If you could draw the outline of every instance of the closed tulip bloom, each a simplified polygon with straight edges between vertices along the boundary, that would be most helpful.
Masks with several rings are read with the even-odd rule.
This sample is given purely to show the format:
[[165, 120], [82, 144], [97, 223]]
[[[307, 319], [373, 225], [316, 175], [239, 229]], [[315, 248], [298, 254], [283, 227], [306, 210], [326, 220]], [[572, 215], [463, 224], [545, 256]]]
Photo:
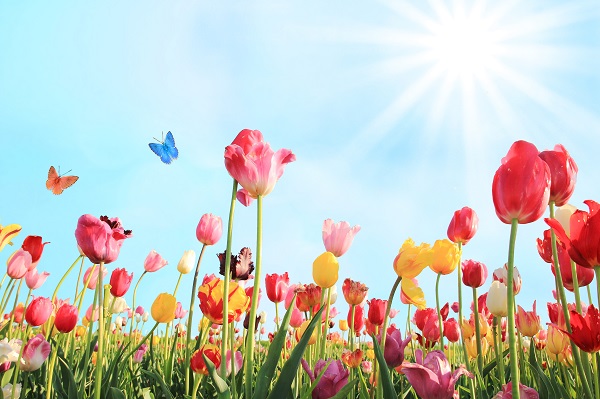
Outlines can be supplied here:
[[368, 291], [368, 287], [363, 283], [346, 278], [342, 285], [342, 292], [346, 301], [350, 305], [359, 305], [363, 303], [367, 295]]
[[455, 243], [460, 243], [465, 246], [474, 236], [478, 228], [478, 217], [474, 210], [469, 207], [463, 207], [462, 209], [455, 211], [448, 227], [447, 231], [447, 235], [450, 240]]
[[106, 216], [102, 216], [98, 219], [92, 215], [87, 214], [79, 217], [75, 234], [77, 243], [81, 250], [92, 263], [97, 264], [103, 262], [106, 264], [113, 262], [117, 259], [122, 245], [125, 239], [131, 237], [131, 230], [125, 230], [121, 225], [119, 218], [109, 218]]
[[129, 288], [133, 278], [133, 273], [129, 274], [126, 269], [122, 268], [117, 268], [113, 270], [111, 275], [110, 282], [111, 287], [109, 292], [115, 297], [121, 297], [125, 295]]
[[[256, 134], [252, 140], [238, 140], [239, 135], [246, 135], [248, 129], [244, 129], [234, 140], [231, 145], [226, 147], [224, 156], [225, 160], [225, 166], [230, 175], [245, 189], [252, 198], [268, 195], [273, 189], [276, 183], [283, 173], [286, 164], [290, 163], [296, 160], [295, 156], [289, 149], [281, 149], [274, 153], [269, 144], [262, 139], [262, 134]], [[255, 139], [260, 136], [259, 140]]]
[[368, 317], [369, 321], [374, 325], [378, 326], [382, 325], [384, 320], [387, 306], [387, 300], [375, 299], [366, 302], [369, 304]]
[[30, 235], [25, 238], [22, 245], [23, 249], [31, 254], [32, 259], [32, 263], [31, 268], [35, 268], [37, 265], [40, 259], [45, 245], [50, 243], [48, 242], [41, 242], [43, 241], [41, 236], [34, 236]]
[[155, 272], [167, 265], [169, 263], [163, 257], [154, 250], [151, 250], [147, 256], [144, 262], [144, 268], [146, 272]]
[[57, 310], [55, 318], [54, 325], [57, 330], [62, 333], [67, 333], [73, 330], [77, 324], [78, 320], [78, 310], [76, 306], [68, 304], [64, 304]]
[[430, 265], [433, 259], [433, 253], [429, 244], [422, 243], [418, 246], [416, 246], [413, 240], [409, 238], [403, 244], [393, 263], [395, 272], [402, 278], [414, 278], [418, 276], [424, 268]]
[[15, 279], [20, 279], [24, 277], [29, 270], [31, 266], [31, 255], [26, 251], [21, 248], [16, 251], [8, 258], [7, 263], [7, 273], [10, 278]]
[[354, 236], [359, 232], [361, 227], [358, 225], [350, 227], [349, 223], [344, 221], [336, 223], [331, 219], [326, 219], [323, 224], [322, 232], [322, 236], [326, 251], [333, 253], [336, 257], [340, 257], [348, 251], [353, 241]]
[[274, 303], [279, 303], [285, 300], [288, 292], [289, 286], [289, 277], [287, 272], [280, 275], [276, 273], [272, 274], [266, 274], [265, 280], [266, 292], [269, 299], [271, 301]]
[[[475, 336], [469, 339], [465, 339], [465, 345], [469, 359], [474, 359], [478, 357], [477, 348], [477, 341]], [[480, 343], [481, 341], [481, 351], [482, 357], [486, 355], [489, 349], [489, 345], [488, 340], [484, 337], [482, 337]]]
[[222, 219], [218, 216], [209, 213], [202, 216], [197, 226], [196, 231], [197, 240], [206, 245], [213, 245], [217, 243], [220, 239], [222, 235]]
[[567, 335], [556, 326], [552, 324], [548, 324], [547, 334], [546, 345], [545, 349], [548, 355], [549, 355], [554, 359], [566, 350], [570, 343], [569, 336]]
[[232, 354], [231, 350], [228, 350], [226, 356], [226, 368], [227, 372], [226, 375], [228, 376], [231, 374], [232, 370], [232, 366], [235, 366], [235, 376], [242, 369], [243, 365], [243, 357], [242, 352], [238, 351], [235, 351], [233, 357], [233, 361], [232, 358]]
[[455, 392], [454, 387], [459, 377], [463, 375], [473, 378], [473, 375], [461, 366], [453, 372], [449, 363], [446, 357], [442, 351], [436, 350], [429, 352], [423, 360], [422, 350], [415, 351], [415, 363], [405, 363], [402, 368], [402, 371], [417, 394], [422, 399], [449, 399], [453, 398]]
[[536, 301], [534, 301], [533, 306], [533, 312], [527, 312], [519, 305], [516, 316], [516, 326], [518, 330], [523, 336], [528, 337], [532, 337], [538, 333], [541, 328], [540, 319], [536, 312]]
[[292, 314], [290, 320], [290, 326], [294, 328], [298, 328], [304, 323], [305, 319], [301, 311], [300, 312], [296, 306], [294, 306], [292, 310]]
[[312, 399], [326, 399], [331, 398], [337, 394], [348, 382], [349, 375], [349, 371], [345, 369], [341, 360], [336, 360], [332, 361], [327, 365], [328, 361], [320, 359], [315, 363], [314, 370], [311, 370], [307, 362], [302, 358], [302, 367], [308, 375], [312, 383], [323, 373], [312, 393]]
[[25, 310], [24, 304], [21, 302], [19, 302], [12, 313], [14, 313], [14, 321], [19, 324], [23, 322], [23, 318]]
[[[107, 275], [108, 271], [104, 266], [100, 267], [100, 265], [94, 265], [88, 268], [84, 274], [83, 281], [84, 285], [87, 281], [87, 289], [95, 290], [97, 283], [100, 270], [101, 268], [102, 272], [103, 278]], [[88, 278], [90, 279], [88, 283]], [[90, 276], [91, 273], [91, 278]]]
[[[361, 331], [365, 324], [364, 319], [364, 306], [354, 306], [354, 326], [353, 330], [357, 335]], [[348, 326], [352, 326], [351, 322], [352, 320], [352, 307], [350, 307], [347, 317]]]
[[474, 288], [478, 288], [482, 286], [485, 282], [488, 275], [488, 271], [486, 266], [481, 262], [475, 261], [470, 259], [462, 262], [461, 268], [462, 272], [462, 281], [466, 286]]
[[0, 225], [0, 250], [1, 252], [5, 245], [9, 243], [19, 234], [22, 229], [20, 225], [16, 224], [9, 224], [11, 225], [4, 226]]
[[[520, 398], [525, 399], [539, 399], [539, 395], [537, 391], [533, 388], [528, 387], [519, 382], [519, 392]], [[512, 381], [504, 385], [502, 390], [495, 395], [492, 399], [513, 399], [512, 390]]]
[[330, 252], [325, 252], [318, 256], [313, 263], [313, 279], [317, 285], [323, 288], [330, 288], [338, 281], [339, 264], [335, 255]]
[[400, 298], [402, 303], [415, 305], [419, 309], [425, 309], [426, 305], [426, 302], [423, 290], [418, 286], [418, 282], [416, 278], [403, 278], [400, 283], [401, 289], [401, 294]]
[[41, 297], [37, 297], [29, 304], [26, 310], [25, 315], [25, 319], [30, 326], [35, 327], [39, 326], [43, 324], [47, 321], [51, 314], [53, 310], [53, 306], [51, 301], [49, 298]]
[[312, 283], [304, 285], [297, 286], [296, 305], [300, 311], [309, 311], [313, 309], [313, 308], [320, 303], [322, 288], [319, 286]]
[[389, 368], [394, 368], [400, 365], [404, 362], [404, 355], [405, 349], [411, 340], [411, 336], [409, 334], [406, 338], [402, 339], [401, 333], [398, 329], [394, 327], [387, 328], [387, 332], [384, 351], [384, 358], [386, 363]]
[[[209, 319], [212, 323], [219, 324], [223, 324], [223, 296], [224, 285], [223, 280], [217, 278], [211, 280], [207, 283], [201, 285], [198, 291], [199, 306], [205, 317]], [[229, 284], [228, 305], [228, 320], [230, 323], [241, 316], [250, 306], [250, 299], [247, 295], [242, 287], [234, 281]]]
[[499, 281], [493, 281], [488, 292], [486, 303], [488, 309], [494, 316], [498, 317], [502, 317], [507, 316], [507, 288], [504, 284]]
[[442, 240], [436, 240], [432, 248], [433, 255], [432, 260], [429, 268], [437, 274], [442, 274], [444, 275], [452, 273], [458, 265], [461, 255], [461, 251], [458, 246], [449, 240], [446, 239]]
[[179, 261], [177, 266], [177, 270], [182, 274], [188, 274], [194, 266], [195, 260], [196, 254], [195, 256], [195, 251], [191, 250], [186, 250]]
[[50, 343], [46, 341], [43, 334], [38, 334], [30, 339], [24, 347], [20, 365], [19, 366], [22, 371], [34, 371], [40, 368], [51, 352], [51, 347]]
[[460, 340], [460, 328], [457, 320], [453, 318], [449, 318], [443, 322], [443, 334], [450, 342], [455, 343]]
[[205, 362], [204, 357], [205, 356], [214, 364], [214, 368], [218, 370], [221, 364], [221, 353], [219, 347], [213, 344], [208, 343], [201, 346], [197, 351], [193, 353], [190, 359], [190, 366], [191, 370], [195, 373], [204, 375], [208, 375], [208, 369]]
[[578, 171], [578, 167], [563, 145], [557, 144], [553, 150], [540, 151], [539, 156], [549, 167], [551, 176], [550, 201], [554, 201], [556, 206], [561, 206], [567, 203], [574, 191]]
[[151, 309], [151, 314], [153, 319], [158, 323], [168, 323], [174, 320], [175, 316], [175, 312], [177, 304], [176, 298], [172, 295], [167, 293], [160, 293], [157, 297], [153, 303]]
[[96, 305], [95, 309], [92, 304], [91, 304], [86, 311], [85, 316], [85, 317], [88, 321], [94, 322], [98, 320], [99, 316], [99, 307], [100, 306]]
[[38, 273], [37, 268], [34, 268], [26, 273], [25, 278], [26, 283], [29, 289], [34, 290], [42, 286], [45, 281], [50, 274], [47, 272]]
[[341, 355], [341, 359], [344, 364], [349, 368], [358, 368], [362, 361], [363, 356], [363, 352], [360, 348], [353, 351], [347, 349], [343, 349]]
[[[508, 280], [508, 273], [507, 264], [505, 264], [504, 267], [494, 270], [493, 275], [493, 280], [498, 281], [502, 283], [507, 286], [509, 285]], [[514, 267], [513, 272], [513, 291], [516, 296], [521, 290], [522, 281], [518, 268]]]
[[[310, 323], [310, 320], [306, 320], [296, 329], [295, 336], [295, 337], [298, 343], [304, 334]], [[317, 331], [318, 330], [314, 329], [313, 330], [310, 337], [308, 341], [308, 345], [312, 345], [316, 343], [317, 341]]]
[[502, 160], [502, 164], [496, 172], [492, 184], [492, 196], [496, 214], [502, 222], [510, 224], [514, 218], [521, 224], [531, 223], [541, 218], [549, 202], [551, 179], [549, 166], [538, 155], [539, 153], [535, 145], [525, 141], [516, 141], [511, 147], [507, 155]]
[[338, 325], [339, 323], [339, 329], [344, 332], [348, 330], [349, 326], [348, 325], [348, 321], [344, 319], [340, 319]]

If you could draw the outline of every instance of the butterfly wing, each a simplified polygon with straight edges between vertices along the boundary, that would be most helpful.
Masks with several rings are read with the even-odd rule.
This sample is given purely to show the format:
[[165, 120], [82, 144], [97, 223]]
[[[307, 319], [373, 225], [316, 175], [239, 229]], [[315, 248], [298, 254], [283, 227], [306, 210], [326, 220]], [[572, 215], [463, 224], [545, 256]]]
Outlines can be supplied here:
[[59, 177], [57, 185], [54, 187], [53, 192], [55, 194], [60, 194], [67, 188], [71, 186], [77, 181], [79, 177], [77, 176], [62, 176], [64, 177]]
[[175, 146], [175, 142], [172, 133], [169, 131], [166, 136], [164, 143], [149, 143], [150, 148], [156, 155], [160, 157], [161, 161], [166, 164], [171, 164], [172, 160], [177, 159], [178, 155], [178, 150]]
[[48, 174], [48, 178], [46, 184], [47, 189], [52, 190], [55, 186], [57, 182], [58, 176], [59, 178], [58, 174], [53, 166], [50, 166], [50, 168]]

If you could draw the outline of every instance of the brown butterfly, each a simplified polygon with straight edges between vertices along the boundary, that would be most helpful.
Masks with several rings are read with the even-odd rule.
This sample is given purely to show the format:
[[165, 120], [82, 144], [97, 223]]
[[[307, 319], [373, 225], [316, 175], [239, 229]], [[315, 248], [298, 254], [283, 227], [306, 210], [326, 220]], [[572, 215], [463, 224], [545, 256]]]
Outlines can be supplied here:
[[78, 176], [69, 176], [59, 175], [56, 170], [53, 166], [51, 166], [48, 173], [48, 179], [46, 183], [47, 189], [52, 191], [53, 194], [58, 195], [62, 193], [65, 189], [73, 185], [79, 178]]

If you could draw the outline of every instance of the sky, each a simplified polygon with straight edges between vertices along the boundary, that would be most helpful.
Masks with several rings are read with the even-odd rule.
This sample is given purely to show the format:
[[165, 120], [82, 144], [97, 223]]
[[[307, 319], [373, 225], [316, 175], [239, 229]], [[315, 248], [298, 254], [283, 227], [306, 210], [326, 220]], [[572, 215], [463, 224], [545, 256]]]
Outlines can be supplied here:
[[[322, 222], [328, 218], [362, 226], [350, 250], [340, 260], [337, 308], [345, 315], [348, 309], [341, 294], [341, 283], [347, 276], [369, 286], [369, 298], [387, 298], [396, 276], [391, 265], [402, 243], [409, 237], [418, 243], [444, 239], [453, 211], [469, 205], [480, 217], [478, 233], [464, 249], [462, 257], [486, 263], [491, 276], [478, 293], [487, 292], [493, 270], [507, 262], [510, 227], [496, 218], [490, 190], [494, 173], [514, 140], [528, 140], [541, 151], [563, 143], [579, 166], [578, 183], [570, 203], [583, 209], [586, 198], [600, 201], [598, 152], [600, 141], [600, 5], [597, 1], [377, 1], [349, 5], [346, 1], [266, 2], [140, 1], [91, 3], [6, 1], [0, 7], [0, 133], [2, 138], [0, 224], [22, 224], [22, 233], [0, 253], [3, 263], [27, 235], [39, 235], [48, 242], [38, 269], [52, 274], [35, 295], [50, 296], [65, 271], [78, 256], [74, 232], [81, 214], [117, 216], [134, 235], [124, 243], [119, 258], [108, 268], [124, 267], [139, 278], [146, 255], [154, 249], [170, 262], [164, 269], [143, 278], [136, 301], [148, 309], [158, 293], [173, 291], [179, 275], [175, 268], [185, 249], [201, 250], [194, 231], [202, 213], [221, 215], [226, 226], [232, 181], [222, 162], [224, 149], [243, 128], [259, 129], [274, 149], [290, 148], [298, 159], [289, 165], [273, 191], [263, 200], [263, 274], [289, 272], [292, 283], [312, 283], [312, 261], [325, 250], [321, 238]], [[524, 282], [516, 302], [529, 311], [535, 299], [542, 318], [547, 320], [544, 303], [552, 300], [553, 275], [538, 255], [535, 242], [547, 226], [541, 221], [519, 226], [515, 262]], [[256, 206], [236, 205], [232, 250], [256, 246]], [[147, 144], [171, 130], [180, 154], [171, 165], [164, 165]], [[49, 166], [79, 177], [78, 182], [56, 197], [45, 187]], [[225, 238], [206, 250], [199, 275], [218, 273], [217, 253], [225, 251]], [[457, 301], [457, 272], [441, 278], [441, 303]], [[435, 274], [427, 269], [418, 277], [429, 306], [435, 306]], [[176, 298], [189, 307], [192, 276], [184, 276]], [[77, 274], [75, 270], [60, 288], [59, 297], [73, 298]], [[407, 309], [396, 294], [393, 307], [401, 310], [395, 322], [403, 327]], [[259, 307], [273, 317], [275, 309], [264, 294]]]

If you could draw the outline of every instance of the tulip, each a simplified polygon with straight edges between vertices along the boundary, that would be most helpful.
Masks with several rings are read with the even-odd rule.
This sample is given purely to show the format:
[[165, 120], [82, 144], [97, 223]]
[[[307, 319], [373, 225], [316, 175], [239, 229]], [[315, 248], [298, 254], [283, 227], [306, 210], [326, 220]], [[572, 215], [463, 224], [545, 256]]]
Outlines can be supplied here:
[[342, 292], [346, 301], [350, 305], [358, 305], [362, 304], [365, 300], [368, 292], [368, 287], [363, 283], [346, 278], [342, 285]]
[[175, 316], [175, 312], [177, 304], [176, 298], [170, 294], [166, 293], [160, 293], [157, 297], [153, 303], [151, 309], [151, 314], [153, 319], [158, 323], [168, 323], [174, 320]]
[[243, 357], [242, 352], [238, 351], [235, 351], [233, 357], [233, 362], [232, 364], [232, 359], [231, 350], [228, 350], [226, 354], [226, 362], [227, 376], [231, 375], [233, 365], [235, 368], [235, 376], [240, 371], [243, 365]]
[[182, 274], [188, 274], [191, 270], [194, 265], [195, 261], [195, 251], [191, 250], [186, 250], [179, 261], [177, 266], [177, 270]]
[[132, 359], [134, 363], [141, 363], [142, 359], [143, 361], [143, 356], [144, 356], [148, 349], [148, 345], [146, 344], [142, 344], [136, 351], [133, 356], [133, 359]]
[[110, 293], [107, 297], [107, 302], [109, 303], [110, 307], [109, 309], [110, 313], [116, 314], [121, 313], [129, 309], [129, 307], [126, 302], [126, 300], [122, 297], [113, 297]]
[[64, 304], [57, 310], [55, 318], [54, 325], [57, 330], [62, 333], [67, 333], [73, 330], [77, 324], [78, 318], [78, 310], [76, 306], [68, 304]]
[[131, 231], [122, 228], [119, 218], [109, 218], [103, 215], [99, 219], [91, 215], [87, 214], [79, 217], [75, 234], [77, 243], [81, 250], [93, 264], [99, 264], [102, 262], [105, 264], [111, 263], [117, 259], [124, 240], [131, 237]]
[[302, 358], [302, 365], [305, 371], [308, 375], [312, 383], [322, 373], [324, 368], [327, 367], [318, 382], [312, 393], [312, 399], [327, 399], [334, 396], [348, 383], [349, 371], [344, 368], [342, 361], [336, 359], [327, 365], [327, 361], [320, 359], [317, 361], [314, 367], [314, 371], [309, 369], [311, 368], [306, 361]]
[[406, 278], [415, 278], [420, 274], [423, 269], [430, 265], [433, 258], [433, 254], [429, 244], [423, 243], [418, 246], [415, 246], [414, 241], [409, 238], [403, 244], [393, 263], [395, 271], [399, 277]]
[[146, 272], [155, 272], [167, 265], [168, 263], [163, 257], [154, 250], [151, 250], [147, 256], [144, 262], [144, 268]]
[[362, 361], [363, 356], [363, 352], [360, 348], [353, 351], [347, 349], [343, 349], [341, 355], [341, 360], [347, 367], [352, 368], [358, 368]]
[[213, 245], [217, 243], [220, 239], [222, 234], [222, 219], [218, 216], [211, 214], [203, 214], [197, 226], [196, 231], [196, 236], [198, 240], [205, 245]]
[[201, 346], [197, 351], [193, 353], [190, 359], [190, 367], [194, 373], [208, 375], [208, 370], [204, 358], [205, 355], [214, 365], [216, 370], [218, 370], [221, 364], [221, 355], [219, 347], [213, 344], [208, 343]]
[[518, 310], [516, 316], [516, 325], [517, 329], [523, 336], [528, 337], [532, 337], [537, 334], [541, 327], [540, 323], [540, 319], [536, 312], [536, 301], [534, 301], [533, 306], [533, 312], [527, 312], [520, 306], [518, 306]]
[[23, 349], [23, 353], [21, 359], [20, 369], [24, 371], [34, 371], [40, 368], [49, 355], [51, 350], [51, 346], [49, 342], [46, 341], [43, 334], [38, 334], [29, 340]]
[[488, 292], [486, 303], [488, 309], [494, 316], [499, 317], [503, 317], [508, 315], [507, 307], [507, 288], [504, 284], [499, 281], [493, 281]]
[[554, 202], [556, 206], [561, 206], [566, 204], [572, 195], [574, 190], [577, 176], [578, 168], [576, 164], [563, 145], [557, 144], [553, 150], [547, 150], [539, 153], [539, 156], [549, 167], [551, 178], [550, 196], [549, 200]]
[[[499, 268], [493, 271], [493, 280], [497, 280], [507, 286], [508, 286], [508, 275], [507, 264], [505, 264], [503, 268]], [[521, 290], [522, 280], [520, 274], [516, 266], [513, 270], [513, 291], [516, 296]]]
[[326, 251], [330, 252], [337, 257], [340, 257], [345, 254], [351, 245], [355, 235], [360, 231], [361, 227], [358, 225], [350, 227], [349, 223], [344, 221], [336, 223], [331, 219], [326, 219], [323, 224], [322, 232], [322, 236]]
[[[310, 323], [310, 320], [305, 320], [300, 326], [300, 327], [296, 329], [295, 336], [296, 340], [299, 341], [302, 337], [306, 331], [307, 328]], [[315, 329], [314, 328], [309, 339], [308, 344], [308, 345], [312, 345], [317, 342], [317, 330]]]
[[47, 321], [51, 314], [53, 310], [53, 306], [51, 301], [49, 298], [41, 297], [37, 297], [29, 304], [26, 310], [25, 315], [25, 319], [30, 326], [35, 327], [39, 326], [43, 324]]
[[488, 271], [486, 266], [482, 262], [478, 262], [473, 260], [464, 260], [461, 265], [462, 275], [462, 283], [469, 287], [476, 288], [480, 287], [484, 284], [486, 280], [488, 275]]
[[0, 225], [0, 250], [1, 252], [5, 245], [11, 243], [11, 240], [15, 238], [19, 234], [21, 230], [21, 226], [17, 224], [9, 224], [11, 225], [4, 226]]
[[177, 302], [175, 313], [175, 318], [178, 319], [182, 319], [187, 315], [188, 311], [184, 309], [183, 308], [181, 302]]
[[415, 390], [418, 396], [423, 399], [449, 399], [454, 397], [454, 386], [460, 376], [465, 375], [473, 379], [473, 375], [461, 366], [453, 372], [447, 359], [442, 351], [436, 350], [429, 352], [424, 359], [420, 349], [415, 352], [415, 363], [404, 363], [402, 370], [409, 382]]
[[583, 351], [589, 353], [594, 353], [600, 351], [600, 314], [598, 310], [594, 305], [590, 305], [587, 310], [587, 314], [583, 315], [573, 310], [570, 311], [571, 333], [561, 329], [566, 334], [570, 337], [574, 344]]
[[394, 327], [387, 328], [384, 352], [384, 357], [385, 361], [389, 368], [394, 368], [400, 365], [404, 362], [404, 353], [405, 349], [411, 340], [411, 336], [409, 334], [403, 341], [400, 330]]
[[[519, 382], [519, 392], [520, 398], [525, 399], [539, 399], [539, 395], [537, 391], [533, 388], [528, 387]], [[503, 389], [494, 396], [493, 399], [513, 399], [512, 388], [512, 381], [503, 386]]]
[[450, 342], [457, 343], [460, 339], [460, 328], [455, 318], [451, 318], [443, 321], [443, 334]]
[[502, 158], [502, 164], [495, 173], [492, 186], [492, 196], [496, 213], [500, 220], [507, 224], [511, 224], [513, 219], [517, 220], [519, 224], [525, 224], [533, 222], [541, 218], [548, 204], [550, 196], [551, 175], [549, 166], [539, 157], [537, 148], [532, 144], [525, 141], [517, 141], [511, 147], [506, 157]]
[[344, 319], [340, 319], [339, 322], [339, 329], [344, 332], [348, 330], [348, 321]]
[[461, 255], [461, 251], [458, 246], [449, 240], [446, 239], [442, 240], [436, 240], [432, 248], [432, 260], [429, 268], [436, 273], [444, 275], [452, 273], [458, 265]]
[[[17, 383], [14, 387], [11, 383], [7, 383], [6, 385], [2, 387], [2, 394], [5, 399], [11, 398], [15, 397], [16, 398], [20, 397], [22, 388], [21, 383]], [[13, 390], [14, 392], [14, 397], [13, 394]]]
[[50, 243], [46, 242], [42, 243], [42, 236], [32, 236], [30, 235], [25, 238], [22, 245], [22, 249], [30, 253], [32, 260], [31, 269], [36, 267], [40, 259], [45, 245]]
[[323, 288], [330, 288], [338, 281], [339, 264], [334, 254], [330, 252], [325, 252], [318, 256], [313, 263], [313, 279], [317, 285]]
[[566, 350], [570, 343], [569, 336], [562, 331], [554, 325], [550, 324], [548, 326], [546, 344], [545, 350], [550, 357], [557, 360], [558, 356]]
[[[201, 285], [198, 291], [199, 306], [205, 317], [215, 324], [223, 324], [223, 291], [224, 287], [223, 280], [219, 279], [213, 279], [206, 283]], [[244, 313], [250, 305], [250, 299], [242, 288], [235, 281], [231, 281], [229, 286], [228, 303], [228, 322], [232, 322]]]
[[[87, 282], [87, 288], [95, 291], [99, 275], [99, 271], [101, 268], [102, 272], [103, 278], [107, 275], [108, 271], [104, 266], [94, 265], [89, 268], [85, 272], [83, 277], [83, 281], [84, 285]], [[88, 281], [89, 277], [89, 283]], [[91, 278], [90, 276], [91, 273]]]
[[31, 267], [31, 255], [26, 251], [21, 248], [16, 251], [8, 258], [7, 263], [7, 275], [11, 278], [17, 280], [23, 278], [27, 273]]
[[18, 360], [19, 354], [21, 350], [21, 340], [11, 339], [9, 342], [8, 338], [3, 338], [0, 342], [0, 363], [11, 362], [15, 362]]
[[86, 311], [85, 318], [89, 323], [89, 321], [93, 322], [97, 321], [99, 317], [99, 308], [101, 308], [97, 305], [94, 309], [93, 305], [90, 305]]
[[285, 300], [288, 292], [289, 286], [289, 280], [288, 273], [286, 272], [281, 275], [275, 273], [270, 275], [266, 273], [265, 282], [267, 297], [274, 303], [279, 303]]
[[382, 325], [384, 320], [387, 306], [387, 300], [375, 299], [366, 302], [369, 304], [368, 319], [373, 325], [378, 326]]
[[50, 274], [47, 272], [38, 273], [36, 267], [26, 273], [25, 278], [26, 283], [29, 289], [34, 290], [42, 286], [45, 281]]
[[[249, 247], [245, 247], [240, 250], [239, 255], [231, 255], [230, 265], [231, 279], [234, 280], [247, 280], [250, 278], [250, 274], [254, 271], [254, 264], [252, 260], [252, 253]], [[220, 263], [219, 274], [225, 276], [226, 252], [217, 254]]]
[[[350, 307], [347, 317], [348, 324], [352, 329], [356, 335], [361, 331], [364, 325], [364, 306], [357, 305], [359, 306]], [[352, 325], [352, 310], [354, 307], [354, 325]]]
[[246, 207], [250, 206], [254, 200], [255, 199], [250, 196], [248, 191], [242, 188], [243, 189], [238, 190], [236, 194], [236, 198], [242, 205]]
[[295, 305], [292, 310], [292, 313], [289, 325], [294, 328], [299, 328], [305, 320], [303, 315], [302, 312], [301, 313]]
[[556, 207], [555, 212], [555, 218], [560, 224], [563, 228], [565, 232], [566, 236], [570, 237], [570, 219], [573, 214], [577, 211], [576, 207], [570, 204], [566, 204], [560, 207]]
[[426, 303], [423, 290], [419, 287], [417, 279], [413, 278], [403, 278], [400, 283], [401, 289], [401, 294], [400, 298], [402, 303], [407, 304], [411, 304], [415, 305], [419, 309], [425, 309]]
[[110, 282], [111, 287], [109, 292], [115, 297], [121, 297], [125, 295], [129, 288], [133, 278], [133, 273], [128, 274], [126, 269], [122, 268], [117, 268], [113, 270], [111, 275]]
[[[469, 359], [473, 359], [478, 358], [477, 343], [477, 338], [474, 336], [468, 339], [465, 339], [465, 345]], [[483, 336], [480, 341], [481, 345], [481, 355], [484, 356], [486, 355], [489, 349], [489, 345], [488, 340]]]
[[261, 132], [248, 134], [249, 129], [243, 129], [230, 145], [225, 148], [225, 166], [230, 175], [247, 191], [250, 197], [255, 198], [268, 195], [273, 189], [277, 181], [282, 175], [286, 164], [295, 161], [295, 155], [289, 150], [285, 149], [281, 149], [276, 152], [273, 151], [268, 143], [263, 141]]
[[468, 207], [463, 207], [462, 209], [455, 211], [447, 230], [447, 235], [450, 240], [455, 243], [460, 243], [465, 245], [472, 239], [476, 232], [478, 227], [478, 217], [474, 210]]
[[322, 291], [321, 287], [317, 285], [310, 283], [312, 284], [303, 285], [296, 288], [297, 293], [296, 298], [296, 305], [300, 311], [308, 311], [312, 310], [315, 306], [319, 304]]
[[22, 323], [25, 310], [24, 304], [20, 302], [21, 303], [18, 303], [13, 312], [14, 314], [14, 321], [17, 323]]

